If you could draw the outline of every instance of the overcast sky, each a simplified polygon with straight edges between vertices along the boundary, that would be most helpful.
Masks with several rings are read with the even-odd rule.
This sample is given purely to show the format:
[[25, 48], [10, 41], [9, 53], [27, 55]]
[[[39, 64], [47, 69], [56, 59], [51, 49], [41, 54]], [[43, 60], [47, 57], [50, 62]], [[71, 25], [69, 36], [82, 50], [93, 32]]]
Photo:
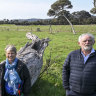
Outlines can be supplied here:
[[[26, 19], [35, 18], [44, 19], [49, 18], [47, 15], [48, 10], [49, 10], [51, 5], [56, 1], [58, 0], [0, 0], [0, 20], [3, 19]], [[93, 8], [93, 0], [70, 0], [73, 6], [73, 7], [74, 8], [70, 9], [70, 12], [76, 11], [87, 10], [85, 11], [90, 11], [91, 8]]]

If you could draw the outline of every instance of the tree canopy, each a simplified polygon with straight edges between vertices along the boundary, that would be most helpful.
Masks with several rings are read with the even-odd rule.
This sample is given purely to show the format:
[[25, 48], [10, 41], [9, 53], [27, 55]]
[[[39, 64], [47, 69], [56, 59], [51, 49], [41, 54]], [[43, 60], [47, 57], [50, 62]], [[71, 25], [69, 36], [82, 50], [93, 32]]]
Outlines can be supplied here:
[[94, 6], [94, 8], [93, 8], [89, 11], [93, 14], [96, 14], [96, 0], [94, 0], [94, 4], [93, 2]]
[[73, 7], [71, 4], [72, 3], [68, 0], [57, 0], [56, 2], [51, 5], [51, 10], [50, 8], [47, 14], [49, 16], [56, 16], [54, 17], [59, 16], [60, 16], [60, 13], [62, 16], [62, 12], [64, 14], [68, 13], [66, 11], [66, 9], [69, 9]]
[[84, 10], [80, 11], [74, 12], [72, 14], [74, 17], [75, 18], [83, 19], [91, 17], [91, 14], [88, 12]]

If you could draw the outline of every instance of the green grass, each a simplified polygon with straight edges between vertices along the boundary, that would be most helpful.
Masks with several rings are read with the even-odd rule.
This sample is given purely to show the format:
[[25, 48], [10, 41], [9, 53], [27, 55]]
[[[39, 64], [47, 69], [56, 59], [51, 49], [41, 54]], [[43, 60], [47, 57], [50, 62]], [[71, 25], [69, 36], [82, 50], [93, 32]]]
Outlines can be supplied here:
[[[88, 32], [94, 34], [95, 38], [96, 36], [96, 25], [75, 25], [74, 28], [76, 32], [76, 36], [75, 34], [74, 36], [71, 30], [71, 27], [68, 25], [52, 25], [52, 34], [50, 34], [49, 30], [49, 26], [43, 26], [37, 25], [39, 26], [34, 25], [30, 26], [25, 26], [7, 25], [0, 25], [0, 62], [6, 59], [5, 55], [5, 51], [4, 50], [6, 46], [6, 45], [11, 44], [15, 45], [17, 49], [18, 50], [28, 42], [29, 40], [26, 39], [25, 35], [27, 32], [31, 32], [39, 37], [40, 39], [48, 37], [51, 41], [50, 40], [49, 45], [45, 50], [43, 58], [43, 66], [41, 72], [46, 64], [46, 60], [50, 59], [50, 51], [51, 53], [51, 62], [50, 66], [47, 71], [43, 74], [41, 78], [37, 80], [35, 84], [32, 87], [30, 94], [30, 96], [65, 96], [65, 92], [62, 85], [62, 66], [64, 62], [65, 59], [70, 52], [79, 48], [78, 43], [78, 37], [80, 34]], [[41, 32], [37, 32], [36, 29], [39, 28], [40, 28]], [[96, 45], [94, 45], [94, 48], [96, 48]]]

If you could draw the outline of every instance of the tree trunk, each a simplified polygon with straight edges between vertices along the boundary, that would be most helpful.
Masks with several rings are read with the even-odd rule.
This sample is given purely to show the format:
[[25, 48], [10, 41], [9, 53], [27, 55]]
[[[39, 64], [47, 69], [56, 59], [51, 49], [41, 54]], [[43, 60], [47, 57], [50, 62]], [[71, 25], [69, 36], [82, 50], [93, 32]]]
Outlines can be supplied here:
[[32, 40], [32, 42], [31, 43], [27, 42], [25, 46], [20, 49], [17, 53], [17, 57], [26, 64], [29, 70], [31, 78], [31, 86], [34, 84], [38, 77], [40, 73], [41, 67], [42, 69], [43, 59], [43, 54], [45, 49], [48, 45], [49, 40], [50, 42], [49, 38], [44, 39], [40, 40], [37, 36], [33, 34], [33, 36], [30, 32], [26, 34], [26, 36], [27, 38]]
[[50, 23], [49, 30], [52, 35], [52, 25]]
[[96, 9], [96, 0], [94, 0], [94, 6]]
[[68, 21], [71, 26], [73, 33], [73, 34], [77, 34], [76, 33], [72, 24], [68, 18], [63, 14], [66, 20]]

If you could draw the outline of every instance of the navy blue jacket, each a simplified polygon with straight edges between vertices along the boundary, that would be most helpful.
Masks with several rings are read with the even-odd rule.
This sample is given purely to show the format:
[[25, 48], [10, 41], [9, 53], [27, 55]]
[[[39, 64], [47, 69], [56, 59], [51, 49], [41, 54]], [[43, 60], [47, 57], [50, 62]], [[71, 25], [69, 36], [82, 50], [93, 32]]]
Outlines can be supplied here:
[[96, 50], [94, 53], [90, 54], [89, 58], [88, 59], [84, 65], [84, 59], [81, 53], [81, 49], [74, 51], [70, 53], [66, 59], [64, 64], [63, 67], [63, 85], [65, 89], [70, 89], [76, 92], [84, 94], [91, 94], [95, 92], [96, 92]]

